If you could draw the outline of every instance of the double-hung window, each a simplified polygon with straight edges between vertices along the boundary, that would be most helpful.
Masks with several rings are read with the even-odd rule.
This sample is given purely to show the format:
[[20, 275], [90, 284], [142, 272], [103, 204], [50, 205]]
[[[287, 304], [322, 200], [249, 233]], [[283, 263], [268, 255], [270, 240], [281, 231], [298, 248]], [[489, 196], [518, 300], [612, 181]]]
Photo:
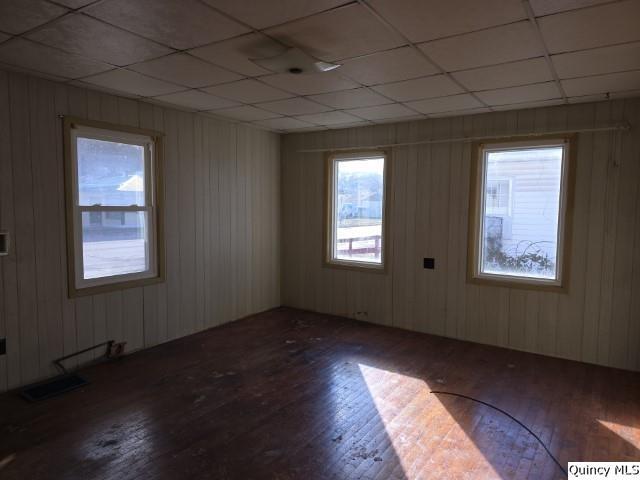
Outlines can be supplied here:
[[384, 271], [387, 260], [386, 236], [389, 162], [386, 152], [381, 151], [338, 154], [331, 154], [327, 160], [326, 189], [326, 220], [324, 254], [325, 265], [364, 268], [372, 270]]
[[573, 171], [572, 160], [572, 137], [555, 137], [481, 144], [477, 145], [471, 181], [469, 264], [470, 281], [557, 290], [566, 288], [568, 272], [568, 252], [567, 243], [570, 239]]
[[159, 157], [161, 133], [69, 118], [65, 118], [67, 228], [69, 284], [69, 295], [79, 295], [135, 286], [162, 280], [162, 243], [159, 208], [160, 162]]

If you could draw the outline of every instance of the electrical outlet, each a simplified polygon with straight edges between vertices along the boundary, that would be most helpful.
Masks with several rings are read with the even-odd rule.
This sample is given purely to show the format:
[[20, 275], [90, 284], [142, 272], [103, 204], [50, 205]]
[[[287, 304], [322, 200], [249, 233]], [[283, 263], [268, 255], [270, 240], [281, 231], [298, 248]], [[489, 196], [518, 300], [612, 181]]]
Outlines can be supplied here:
[[0, 341], [0, 355], [5, 355], [6, 353], [6, 338], [1, 338]]

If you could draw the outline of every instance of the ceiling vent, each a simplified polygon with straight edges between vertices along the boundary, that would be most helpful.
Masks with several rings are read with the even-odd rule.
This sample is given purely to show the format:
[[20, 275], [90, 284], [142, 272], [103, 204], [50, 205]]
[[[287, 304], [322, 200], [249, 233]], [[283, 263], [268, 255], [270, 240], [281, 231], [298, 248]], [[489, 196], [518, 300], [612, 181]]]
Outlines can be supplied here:
[[289, 48], [282, 53], [267, 58], [257, 59], [251, 59], [252, 62], [266, 69], [276, 73], [303, 74], [323, 73], [334, 70], [342, 65], [319, 61], [310, 55], [297, 48]]

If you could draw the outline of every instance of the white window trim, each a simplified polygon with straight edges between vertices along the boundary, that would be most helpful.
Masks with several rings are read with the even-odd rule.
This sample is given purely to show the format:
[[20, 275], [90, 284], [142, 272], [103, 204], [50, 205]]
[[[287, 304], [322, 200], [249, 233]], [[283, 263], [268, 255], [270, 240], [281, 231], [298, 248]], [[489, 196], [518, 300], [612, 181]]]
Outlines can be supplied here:
[[[163, 279], [161, 257], [161, 237], [162, 233], [159, 223], [159, 200], [158, 193], [160, 177], [158, 173], [159, 166], [158, 143], [161, 133], [123, 127], [121, 131], [118, 126], [70, 118], [65, 118], [65, 142], [68, 172], [67, 199], [68, 230], [67, 241], [72, 243], [73, 248], [69, 249], [69, 255], [73, 255], [69, 260], [69, 295], [73, 296], [130, 287]], [[97, 205], [80, 205], [79, 198], [77, 138], [85, 138], [138, 145], [144, 148], [144, 167], [145, 197], [144, 205], [115, 206]], [[84, 279], [83, 270], [84, 254], [82, 240], [82, 212], [108, 212], [110, 211], [127, 212], [146, 212], [147, 241], [146, 246], [147, 269], [141, 272], [88, 279]]]
[[[375, 150], [350, 153], [340, 153], [330, 154], [327, 158], [327, 183], [325, 204], [327, 212], [325, 220], [325, 231], [324, 262], [325, 266], [361, 269], [376, 272], [386, 272], [388, 260], [388, 248], [387, 244], [388, 234], [388, 198], [390, 175], [389, 154], [383, 150]], [[383, 181], [381, 239], [382, 245], [379, 263], [356, 260], [337, 259], [335, 251], [337, 232], [335, 217], [337, 199], [335, 193], [337, 189], [337, 162], [371, 159], [372, 158], [384, 158]]]
[[[572, 156], [575, 147], [572, 143], [573, 136], [566, 137], [540, 138], [528, 140], [478, 144], [472, 180], [472, 192], [470, 213], [470, 229], [469, 236], [470, 240], [469, 257], [469, 280], [478, 282], [517, 287], [532, 288], [540, 287], [555, 290], [565, 290], [567, 286], [569, 251], [567, 247], [567, 242], [570, 238], [571, 224], [571, 211], [573, 188]], [[556, 267], [556, 277], [552, 279], [529, 277], [522, 275], [510, 275], [482, 272], [482, 241], [483, 223], [485, 215], [485, 206], [484, 197], [486, 185], [486, 165], [488, 153], [503, 150], [534, 149], [547, 146], [563, 146], [562, 170], [561, 174], [557, 242]]]

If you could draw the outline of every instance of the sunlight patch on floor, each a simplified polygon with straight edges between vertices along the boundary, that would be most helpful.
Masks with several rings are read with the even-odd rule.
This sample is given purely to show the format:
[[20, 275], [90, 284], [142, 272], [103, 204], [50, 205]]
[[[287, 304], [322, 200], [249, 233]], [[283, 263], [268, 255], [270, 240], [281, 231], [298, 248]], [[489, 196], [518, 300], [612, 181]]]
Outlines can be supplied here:
[[640, 449], [640, 442], [638, 442], [638, 438], [640, 438], [640, 427], [636, 427], [603, 420], [597, 420], [601, 425], [617, 435], [638, 449]]
[[482, 421], [482, 415], [472, 408], [464, 408], [455, 419], [435, 395], [430, 393], [430, 388], [423, 380], [359, 363], [359, 369], [386, 430], [399, 461], [407, 478], [414, 478], [426, 475], [435, 478], [446, 478], [447, 472], [442, 470], [441, 477], [431, 469], [441, 469], [445, 466], [455, 464], [456, 471], [482, 473], [485, 478], [499, 478], [493, 467], [465, 431], [470, 431]]

